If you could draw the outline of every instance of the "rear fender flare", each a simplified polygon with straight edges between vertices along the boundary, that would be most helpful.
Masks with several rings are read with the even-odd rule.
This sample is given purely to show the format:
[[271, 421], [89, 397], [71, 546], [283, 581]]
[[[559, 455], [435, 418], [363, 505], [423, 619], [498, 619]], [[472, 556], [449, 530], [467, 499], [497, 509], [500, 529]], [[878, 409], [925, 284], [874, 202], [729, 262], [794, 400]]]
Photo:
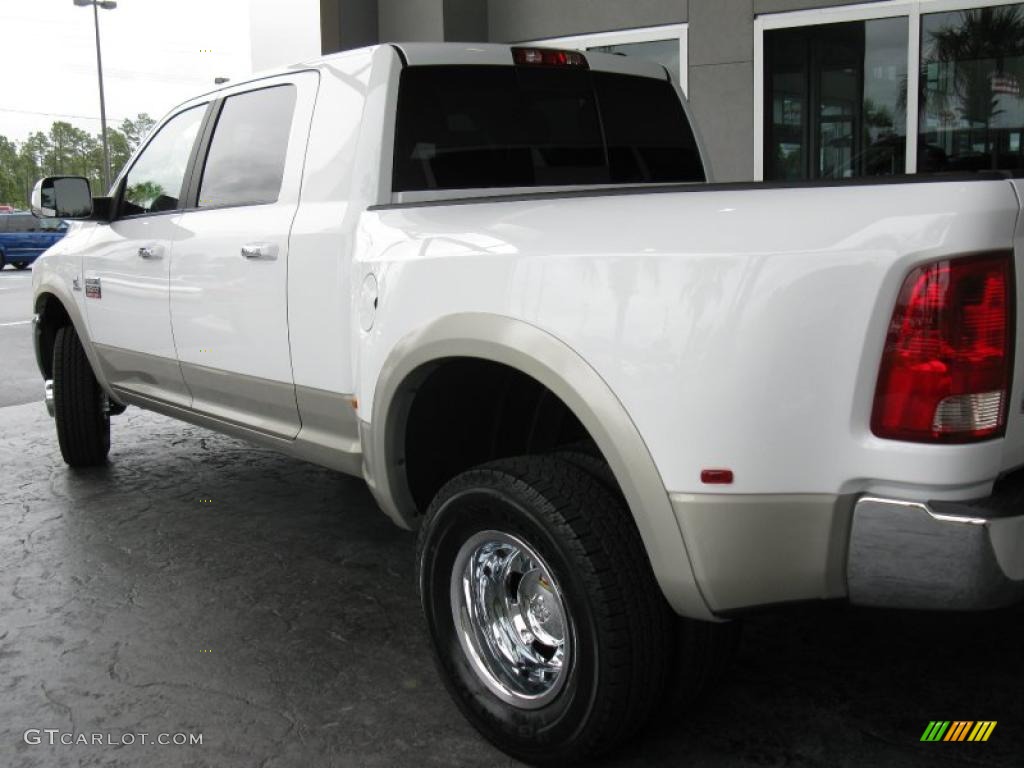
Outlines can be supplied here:
[[407, 334], [394, 346], [381, 369], [375, 389], [370, 424], [361, 423], [366, 477], [379, 503], [392, 518], [405, 527], [414, 527], [417, 513], [405, 480], [402, 425], [419, 379], [418, 372], [430, 364], [452, 357], [472, 357], [500, 363], [522, 372], [547, 387], [576, 415], [606, 458], [626, 498], [663, 593], [677, 613], [697, 619], [714, 619], [698, 587], [686, 546], [661, 476], [636, 426], [609, 386], [583, 358], [556, 337], [526, 322], [498, 315], [468, 313], [443, 317]]

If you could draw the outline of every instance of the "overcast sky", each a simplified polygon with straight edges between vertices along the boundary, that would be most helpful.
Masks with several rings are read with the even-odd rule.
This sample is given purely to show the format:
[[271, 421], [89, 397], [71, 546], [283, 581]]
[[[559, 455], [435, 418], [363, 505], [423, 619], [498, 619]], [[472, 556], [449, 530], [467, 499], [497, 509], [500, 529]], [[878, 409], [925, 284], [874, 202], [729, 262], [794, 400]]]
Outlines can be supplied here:
[[[293, 62], [318, 54], [319, 24], [318, 0], [119, 0], [116, 10], [99, 10], [108, 125], [113, 126], [144, 111], [157, 119], [178, 103], [214, 86], [214, 77], [242, 78], [252, 71], [251, 33], [264, 40], [269, 30], [291, 27], [291, 34], [279, 36], [272, 53], [281, 60], [268, 62], [265, 54], [257, 50], [257, 68]], [[91, 8], [74, 6], [73, 0], [0, 0], [0, 56], [5, 63], [0, 78], [0, 135], [19, 141], [35, 130], [47, 130], [54, 119], [64, 119], [95, 134], [100, 128], [93, 17]]]

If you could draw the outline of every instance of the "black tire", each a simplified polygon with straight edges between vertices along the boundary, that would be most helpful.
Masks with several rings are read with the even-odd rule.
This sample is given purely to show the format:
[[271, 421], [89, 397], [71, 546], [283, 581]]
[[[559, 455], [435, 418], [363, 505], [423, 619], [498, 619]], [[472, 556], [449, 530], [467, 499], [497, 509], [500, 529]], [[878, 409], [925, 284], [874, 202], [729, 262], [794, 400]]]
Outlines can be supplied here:
[[[469, 720], [487, 739], [512, 756], [534, 764], [562, 764], [590, 759], [621, 743], [645, 724], [660, 701], [670, 664], [673, 616], [655, 580], [636, 527], [625, 506], [590, 474], [564, 459], [551, 455], [500, 460], [463, 473], [444, 485], [432, 503], [420, 532], [417, 558], [421, 599], [433, 645], [436, 664], [452, 697]], [[565, 680], [554, 698], [539, 708], [529, 709], [504, 702], [486, 685], [461, 646], [452, 611], [452, 572], [461, 548], [483, 531], [500, 531], [524, 542], [545, 560], [569, 615], [575, 641]]]
[[17, 270], [24, 270], [28, 268], [28, 264], [25, 262], [18, 262], [14, 263], [14, 265]]
[[577, 467], [593, 477], [607, 490], [613, 494], [619, 502], [625, 504], [625, 500], [617, 481], [610, 467], [600, 454], [595, 454], [577, 447], [571, 447], [556, 451], [552, 455], [565, 461]]
[[[673, 717], [678, 716], [679, 708], [690, 706], [715, 684], [720, 681], [731, 667], [739, 648], [743, 624], [738, 620], [719, 623], [677, 617], [667, 709]], [[556, 451], [552, 454], [588, 473], [625, 505], [625, 499], [610, 467], [592, 443], [581, 442]]]
[[72, 467], [90, 467], [104, 464], [110, 448], [110, 424], [106, 404], [106, 396], [96, 380], [77, 334], [71, 325], [60, 327], [55, 337], [53, 357], [53, 389], [56, 428], [61, 452], [65, 462]]
[[1, 271], [5, 268], [6, 263], [3, 252], [0, 252], [0, 271]]

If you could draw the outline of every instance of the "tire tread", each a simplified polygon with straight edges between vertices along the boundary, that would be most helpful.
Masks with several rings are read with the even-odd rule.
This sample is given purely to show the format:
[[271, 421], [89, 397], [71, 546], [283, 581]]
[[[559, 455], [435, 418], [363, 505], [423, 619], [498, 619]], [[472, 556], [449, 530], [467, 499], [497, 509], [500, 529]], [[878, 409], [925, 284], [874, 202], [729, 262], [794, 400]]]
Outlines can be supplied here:
[[59, 445], [64, 462], [73, 467], [89, 467], [105, 464], [109, 450], [109, 417], [103, 410], [101, 399], [102, 391], [94, 375], [82, 345], [73, 327], [67, 324], [58, 330], [54, 342], [53, 369], [55, 417]]
[[645, 549], [631, 515], [616, 492], [569, 457], [542, 455], [497, 460], [459, 475], [443, 487], [432, 504], [420, 532], [418, 549], [422, 556], [433, 521], [447, 499], [463, 491], [481, 487], [498, 488], [542, 513], [567, 551], [594, 604], [594, 615], [606, 654], [599, 662], [599, 671], [607, 676], [607, 684], [600, 688], [592, 719], [580, 732], [580, 738], [548, 756], [523, 752], [519, 755], [533, 762], [572, 762], [593, 758], [627, 739], [650, 719], [653, 708], [660, 703], [670, 667], [674, 617], [656, 582]]

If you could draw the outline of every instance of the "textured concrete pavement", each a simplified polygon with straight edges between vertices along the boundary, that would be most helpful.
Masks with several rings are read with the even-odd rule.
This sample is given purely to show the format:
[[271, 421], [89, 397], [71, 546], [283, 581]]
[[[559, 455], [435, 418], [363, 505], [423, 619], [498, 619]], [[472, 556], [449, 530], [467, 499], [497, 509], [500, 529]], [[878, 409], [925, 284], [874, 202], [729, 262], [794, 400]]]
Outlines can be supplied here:
[[[361, 482], [132, 408], [115, 420], [111, 463], [106, 469], [72, 472], [61, 463], [51, 421], [35, 403], [0, 410], [0, 766], [211, 766], [498, 766], [514, 764], [477, 737], [451, 704], [431, 664], [413, 587], [413, 536], [394, 527], [378, 510]], [[750, 618], [734, 672], [692, 713], [668, 712], [642, 737], [608, 762], [626, 766], [1024, 766], [1024, 615], [1020, 610], [986, 615], [948, 615], [858, 611], [840, 607], [792, 611]], [[25, 745], [22, 733], [30, 728], [89, 734], [202, 733], [202, 746], [106, 745]], [[929, 719], [998, 720], [999, 724], [986, 744], [922, 744], [918, 741]]]

